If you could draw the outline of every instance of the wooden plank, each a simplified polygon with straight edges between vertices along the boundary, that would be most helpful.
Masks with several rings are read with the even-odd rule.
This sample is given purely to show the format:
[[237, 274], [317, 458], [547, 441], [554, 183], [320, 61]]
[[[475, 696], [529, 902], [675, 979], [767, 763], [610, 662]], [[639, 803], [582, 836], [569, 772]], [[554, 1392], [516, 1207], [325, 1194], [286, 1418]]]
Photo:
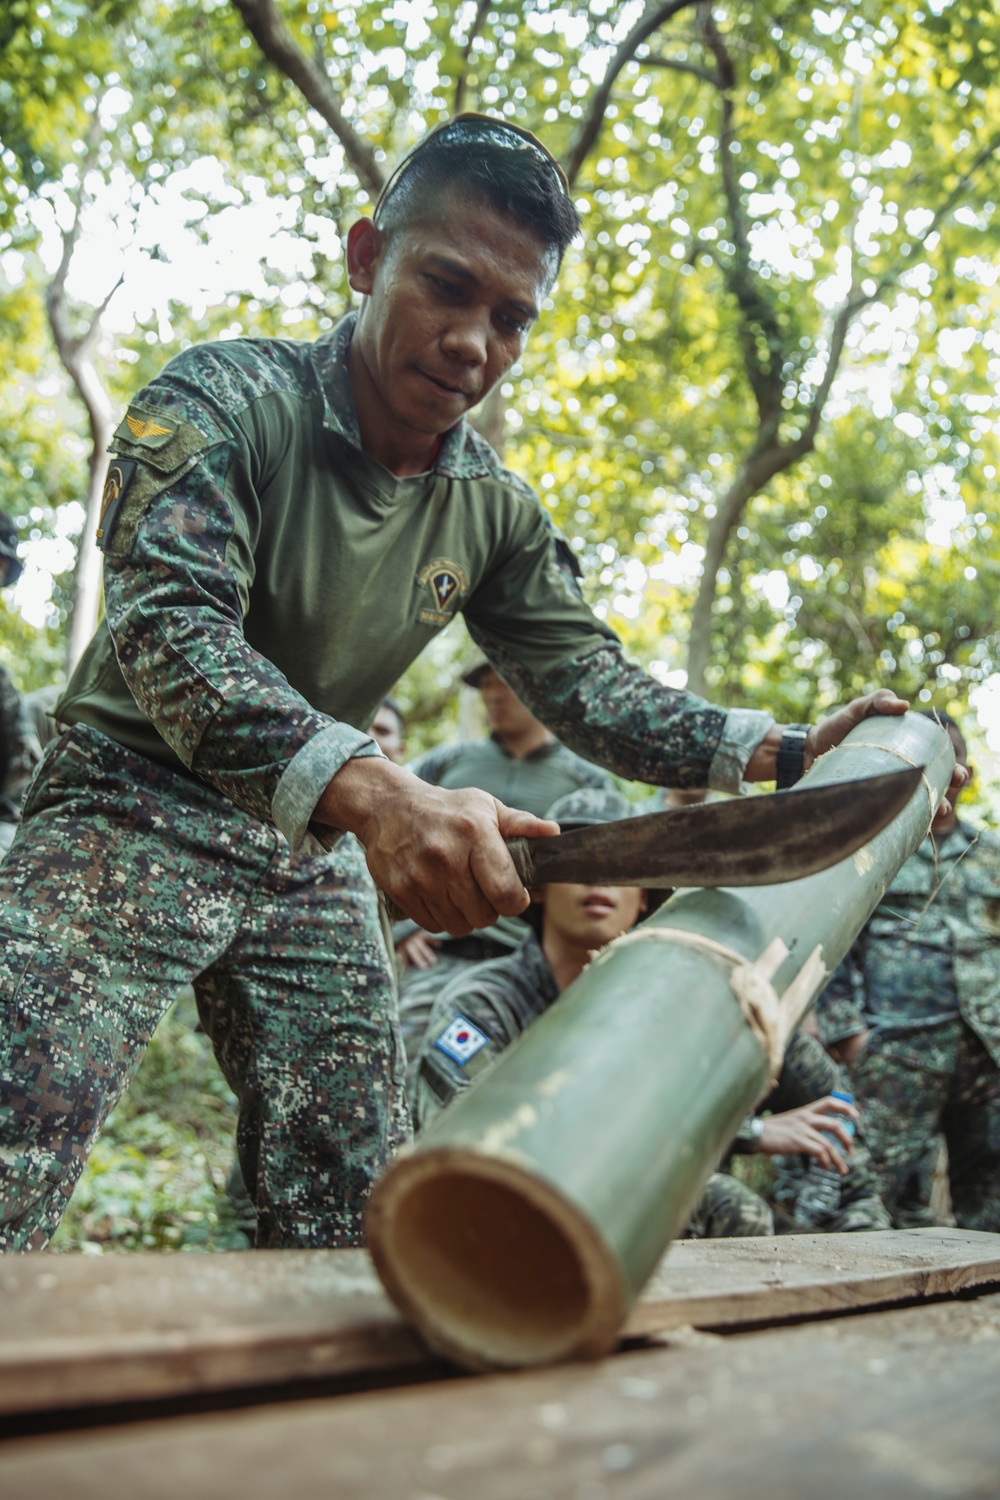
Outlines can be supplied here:
[[197, 1392], [424, 1367], [430, 1359], [424, 1344], [394, 1309], [381, 1288], [367, 1255], [361, 1251], [287, 1251], [264, 1254], [229, 1252], [207, 1255], [146, 1254], [93, 1257], [68, 1254], [15, 1257], [0, 1263], [0, 1414], [170, 1397]]
[[[0, 1413], [15, 1413], [147, 1400], [313, 1379], [398, 1372], [401, 1378], [428, 1366], [431, 1357], [382, 1292], [366, 1255], [360, 1251], [289, 1251], [264, 1254], [76, 1256], [47, 1255], [8, 1257], [0, 1266]], [[626, 1330], [640, 1337], [683, 1326], [729, 1328], [756, 1322], [812, 1317], [917, 1297], [930, 1297], [977, 1285], [1000, 1284], [1000, 1236], [941, 1229], [874, 1235], [837, 1235], [678, 1243], [670, 1248]]]
[[77, 1500], [228, 1500], [272, 1500], [275, 1494], [313, 1500], [582, 1500], [794, 1500], [808, 1495], [856, 1497], [860, 1500], [947, 1500], [996, 1494], [1000, 1485], [1000, 1428], [995, 1411], [1000, 1375], [1000, 1294], [940, 1304], [722, 1337], [689, 1332], [656, 1351], [618, 1355], [596, 1364], [476, 1378], [207, 1416], [166, 1419], [113, 1429], [15, 1440], [0, 1446], [0, 1493], [8, 1500], [65, 1495]]
[[1000, 1235], [944, 1227], [888, 1233], [838, 1234], [685, 1242], [674, 1245], [646, 1287], [626, 1332], [640, 1336], [685, 1325], [713, 1329], [834, 1314], [915, 1298], [931, 1298], [982, 1285], [1000, 1283]]

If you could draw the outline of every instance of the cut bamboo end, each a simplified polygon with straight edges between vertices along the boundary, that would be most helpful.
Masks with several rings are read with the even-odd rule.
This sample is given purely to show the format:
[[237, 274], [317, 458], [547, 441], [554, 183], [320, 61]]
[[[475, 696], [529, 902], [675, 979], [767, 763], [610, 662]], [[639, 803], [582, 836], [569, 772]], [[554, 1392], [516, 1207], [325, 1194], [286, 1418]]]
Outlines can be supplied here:
[[510, 1368], [601, 1356], [613, 1346], [628, 1308], [620, 1266], [591, 1223], [550, 1185], [512, 1162], [458, 1148], [432, 1148], [399, 1157], [374, 1190], [366, 1215], [366, 1237], [375, 1265], [389, 1293], [434, 1349], [469, 1369]]

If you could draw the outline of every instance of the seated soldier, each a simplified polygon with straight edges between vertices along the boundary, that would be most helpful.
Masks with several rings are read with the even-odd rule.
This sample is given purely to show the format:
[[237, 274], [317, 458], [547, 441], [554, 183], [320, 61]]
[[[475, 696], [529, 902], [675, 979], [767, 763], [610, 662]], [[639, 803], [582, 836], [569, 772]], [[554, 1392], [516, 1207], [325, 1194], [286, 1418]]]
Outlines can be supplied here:
[[[852, 1092], [846, 1072], [835, 1063], [815, 1037], [798, 1029], [789, 1042], [778, 1081], [753, 1115], [743, 1122], [731, 1148], [732, 1153], [758, 1152], [776, 1158], [775, 1196], [779, 1233], [792, 1225], [796, 1206], [811, 1160], [842, 1175], [839, 1205], [806, 1225], [810, 1231], [835, 1232], [890, 1230], [890, 1215], [879, 1196], [858, 1110], [832, 1094]], [[844, 1115], [855, 1123], [853, 1138], [841, 1120]]]
[[[498, 1056], [576, 979], [595, 952], [629, 929], [651, 905], [662, 900], [662, 892], [647, 893], [640, 888], [554, 883], [533, 892], [532, 929], [512, 955], [480, 964], [454, 975], [435, 1001], [420, 1050], [413, 1111], [415, 1128], [422, 1128], [449, 1101], [480, 1078]], [[718, 1172], [709, 1179], [687, 1228], [689, 1238], [773, 1234], [773, 1216], [762, 1198], [733, 1177]], [[564, 830], [628, 818], [633, 810], [625, 798], [613, 790], [582, 789], [561, 797], [546, 813]]]

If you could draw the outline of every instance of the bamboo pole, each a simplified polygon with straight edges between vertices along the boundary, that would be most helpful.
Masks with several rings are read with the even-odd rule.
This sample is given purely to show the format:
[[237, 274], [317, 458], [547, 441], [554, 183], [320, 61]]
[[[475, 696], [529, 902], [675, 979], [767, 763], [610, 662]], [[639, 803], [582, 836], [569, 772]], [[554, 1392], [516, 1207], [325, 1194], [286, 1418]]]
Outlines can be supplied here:
[[788, 1037], [869, 917], [897, 870], [922, 841], [952, 773], [954, 755], [947, 733], [926, 718], [912, 715], [866, 720], [809, 771], [803, 786], [846, 781], [918, 763], [926, 776], [902, 814], [851, 858], [802, 881], [777, 886], [678, 892], [639, 928], [611, 945], [503, 1057], [478, 1086], [464, 1094], [395, 1160], [372, 1194], [366, 1224], [369, 1247], [386, 1289], [434, 1348], [472, 1369], [509, 1367], [600, 1355], [610, 1348], [649, 1275], [679, 1230], [742, 1120], [767, 1089]]

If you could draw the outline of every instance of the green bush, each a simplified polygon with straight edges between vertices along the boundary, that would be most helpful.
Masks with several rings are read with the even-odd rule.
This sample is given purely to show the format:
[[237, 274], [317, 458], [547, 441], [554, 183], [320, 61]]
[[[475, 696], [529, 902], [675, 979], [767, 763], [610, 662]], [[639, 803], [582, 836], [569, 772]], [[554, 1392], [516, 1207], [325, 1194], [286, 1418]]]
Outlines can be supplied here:
[[51, 1244], [54, 1251], [218, 1250], [248, 1248], [224, 1189], [233, 1157], [237, 1102], [219, 1072], [208, 1038], [195, 1030], [198, 1016], [192, 992], [184, 991], [156, 1032], [131, 1087], [108, 1120]]

